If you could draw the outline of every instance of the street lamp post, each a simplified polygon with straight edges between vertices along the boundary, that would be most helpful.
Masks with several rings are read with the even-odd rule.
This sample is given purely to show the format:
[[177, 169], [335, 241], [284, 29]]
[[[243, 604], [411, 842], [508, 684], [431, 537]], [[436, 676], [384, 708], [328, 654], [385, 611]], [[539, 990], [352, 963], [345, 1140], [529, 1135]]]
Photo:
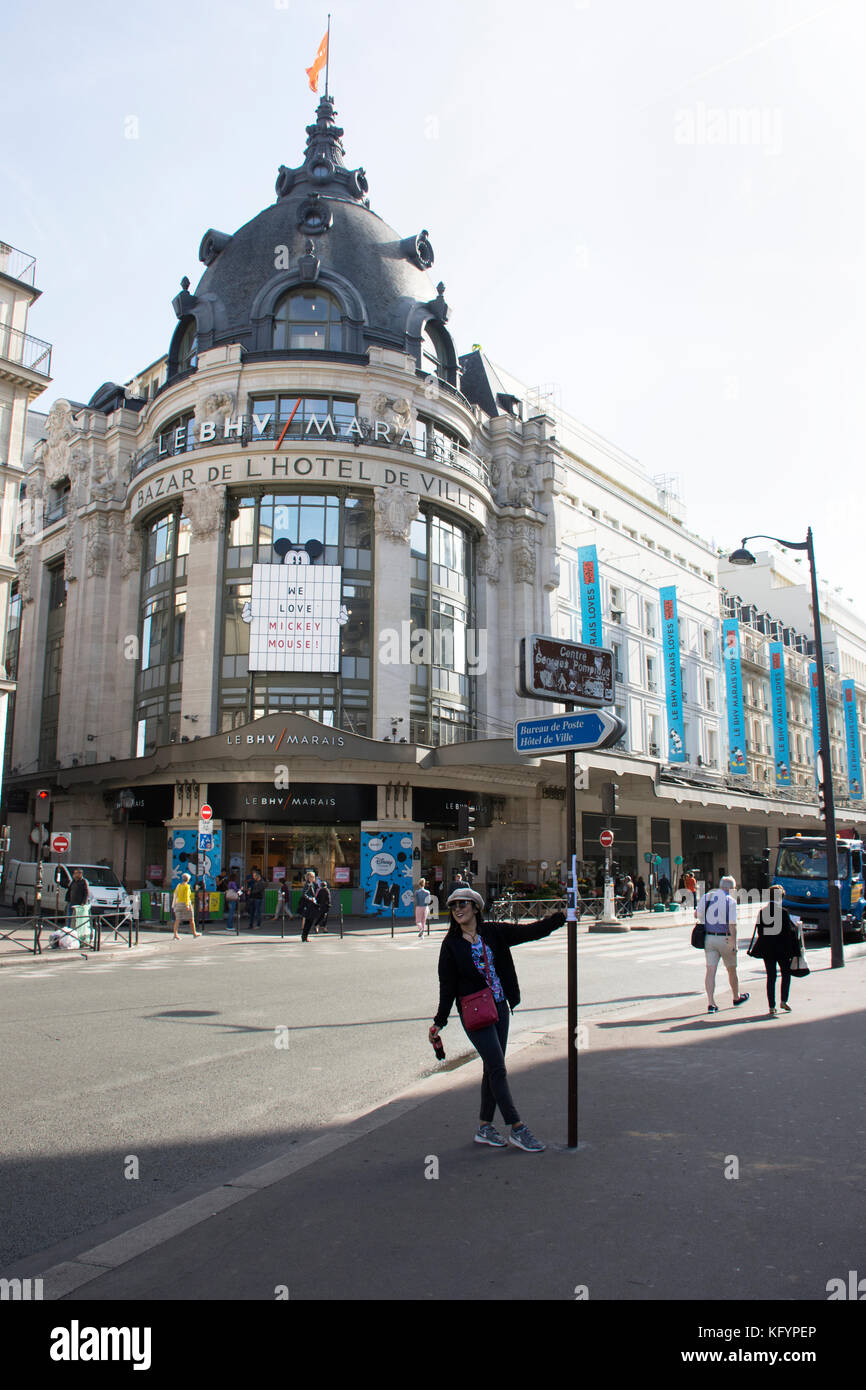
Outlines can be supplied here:
[[835, 807], [830, 746], [828, 709], [816, 567], [815, 562], [812, 531], [809, 526], [805, 542], [789, 542], [773, 536], [759, 535], [746, 536], [742, 539], [741, 548], [729, 555], [729, 563], [744, 566], [756, 563], [755, 558], [745, 547], [747, 541], [755, 539], [768, 539], [788, 549], [807, 551], [810, 571], [818, 692], [820, 749], [816, 753], [820, 782], [823, 790], [828, 890], [828, 922], [831, 952], [831, 968], [844, 967], [841, 903], [836, 837]]

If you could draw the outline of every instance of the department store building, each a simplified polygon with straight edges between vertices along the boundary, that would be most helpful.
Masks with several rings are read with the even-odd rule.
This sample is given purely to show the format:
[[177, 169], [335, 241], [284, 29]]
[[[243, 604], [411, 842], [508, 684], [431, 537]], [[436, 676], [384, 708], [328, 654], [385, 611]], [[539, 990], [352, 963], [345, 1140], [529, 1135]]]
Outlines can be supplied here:
[[[55, 401], [27, 474], [27, 516], [42, 520], [18, 533], [17, 627], [8, 635], [19, 675], [7, 808], [15, 853], [27, 858], [34, 790], [51, 787], [53, 828], [69, 832], [75, 858], [126, 863], [129, 884], [172, 882], [189, 864], [212, 885], [220, 869], [260, 867], [271, 881], [315, 866], [354, 911], [409, 913], [412, 879], [447, 880], [466, 857], [436, 849], [456, 835], [461, 806], [473, 808], [476, 872], [490, 885], [554, 878], [565, 853], [564, 758], [527, 759], [513, 751], [513, 721], [560, 708], [516, 694], [516, 644], [533, 632], [614, 648], [616, 705], [629, 730], [618, 748], [579, 756], [578, 853], [590, 870], [600, 860], [601, 784], [617, 781], [616, 859], [624, 870], [645, 873], [645, 855], [657, 853], [670, 874], [679, 855], [709, 878], [751, 872], [782, 829], [818, 828], [810, 747], [784, 795], [752, 760], [747, 777], [731, 775], [717, 554], [688, 528], [675, 489], [492, 364], [479, 346], [459, 352], [427, 228], [402, 236], [371, 210], [365, 170], [348, 168], [332, 98], [321, 99], [300, 166], [279, 168], [275, 200], [233, 234], [208, 229], [198, 251], [205, 268], [196, 288], [181, 280], [169, 350], [127, 385], [104, 384], [87, 403]], [[199, 851], [198, 810], [212, 806], [211, 847]], [[791, 653], [807, 654], [804, 635], [789, 624]], [[676, 658], [664, 647], [674, 611]]]

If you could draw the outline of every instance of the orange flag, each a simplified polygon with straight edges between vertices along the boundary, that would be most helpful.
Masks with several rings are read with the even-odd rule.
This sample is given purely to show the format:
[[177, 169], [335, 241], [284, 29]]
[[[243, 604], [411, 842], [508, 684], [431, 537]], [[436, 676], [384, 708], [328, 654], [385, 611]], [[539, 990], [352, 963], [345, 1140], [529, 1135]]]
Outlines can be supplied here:
[[319, 46], [314, 62], [311, 67], [306, 69], [310, 88], [314, 93], [318, 93], [318, 81], [320, 72], [327, 62], [328, 54], [328, 36], [326, 32]]

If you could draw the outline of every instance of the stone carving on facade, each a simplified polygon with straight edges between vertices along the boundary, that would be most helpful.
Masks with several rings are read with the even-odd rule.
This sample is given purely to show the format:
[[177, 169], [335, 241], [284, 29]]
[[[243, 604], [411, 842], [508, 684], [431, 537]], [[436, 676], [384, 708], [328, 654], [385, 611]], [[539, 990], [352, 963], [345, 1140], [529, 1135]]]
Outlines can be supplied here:
[[375, 528], [378, 535], [405, 542], [409, 540], [411, 523], [418, 513], [418, 500], [416, 496], [395, 483], [375, 490]]
[[70, 442], [75, 433], [72, 408], [67, 401], [61, 400], [54, 403], [49, 412], [46, 424], [46, 445], [43, 451], [43, 459], [47, 481], [52, 485], [69, 476]]
[[534, 507], [534, 489], [532, 483], [532, 465], [524, 459], [517, 459], [512, 462], [508, 491], [508, 505], [514, 507]]
[[112, 466], [106, 455], [102, 454], [95, 454], [90, 464], [89, 501], [108, 501], [114, 496], [114, 480]]
[[208, 539], [218, 532], [223, 520], [225, 492], [225, 487], [195, 487], [186, 489], [184, 493], [184, 515], [188, 518], [193, 538], [199, 540]]
[[89, 520], [86, 538], [86, 573], [89, 578], [104, 578], [108, 571], [111, 549], [108, 531], [107, 516], [103, 513], [92, 516]]
[[226, 390], [219, 390], [211, 393], [204, 398], [196, 412], [198, 424], [210, 420], [226, 419], [235, 413], [236, 399], [234, 393]]
[[141, 563], [142, 535], [140, 528], [127, 522], [119, 512], [115, 524], [120, 544], [121, 566], [121, 575], [125, 580], [132, 574], [138, 572]]
[[478, 572], [491, 583], [497, 583], [500, 577], [502, 562], [502, 551], [494, 520], [491, 516], [487, 529], [478, 546]]
[[76, 582], [79, 576], [78, 568], [79, 550], [79, 534], [80, 526], [76, 523], [70, 522], [67, 528], [64, 555], [64, 576], [67, 582]]
[[390, 428], [392, 442], [399, 443], [405, 431], [411, 432], [412, 422], [411, 404], [407, 398], [391, 398], [383, 393], [376, 396], [373, 403], [376, 420], [382, 421]]
[[22, 552], [17, 559], [17, 575], [18, 591], [23, 606], [32, 602], [31, 581], [31, 553], [29, 549]]
[[512, 554], [512, 573], [514, 582], [532, 584], [535, 578], [536, 568], [536, 558], [533, 529], [525, 525], [515, 525], [513, 529]]

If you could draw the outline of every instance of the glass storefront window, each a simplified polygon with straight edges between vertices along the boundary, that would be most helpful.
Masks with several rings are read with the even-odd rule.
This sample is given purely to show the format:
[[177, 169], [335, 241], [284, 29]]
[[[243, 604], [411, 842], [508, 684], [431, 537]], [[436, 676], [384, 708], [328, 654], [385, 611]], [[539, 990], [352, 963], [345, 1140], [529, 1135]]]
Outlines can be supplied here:
[[180, 701], [186, 620], [186, 568], [191, 536], [188, 519], [173, 510], [154, 520], [146, 530], [144, 542], [144, 566], [140, 628], [140, 664], [133, 740], [137, 757], [152, 752], [158, 745], [179, 736]]

